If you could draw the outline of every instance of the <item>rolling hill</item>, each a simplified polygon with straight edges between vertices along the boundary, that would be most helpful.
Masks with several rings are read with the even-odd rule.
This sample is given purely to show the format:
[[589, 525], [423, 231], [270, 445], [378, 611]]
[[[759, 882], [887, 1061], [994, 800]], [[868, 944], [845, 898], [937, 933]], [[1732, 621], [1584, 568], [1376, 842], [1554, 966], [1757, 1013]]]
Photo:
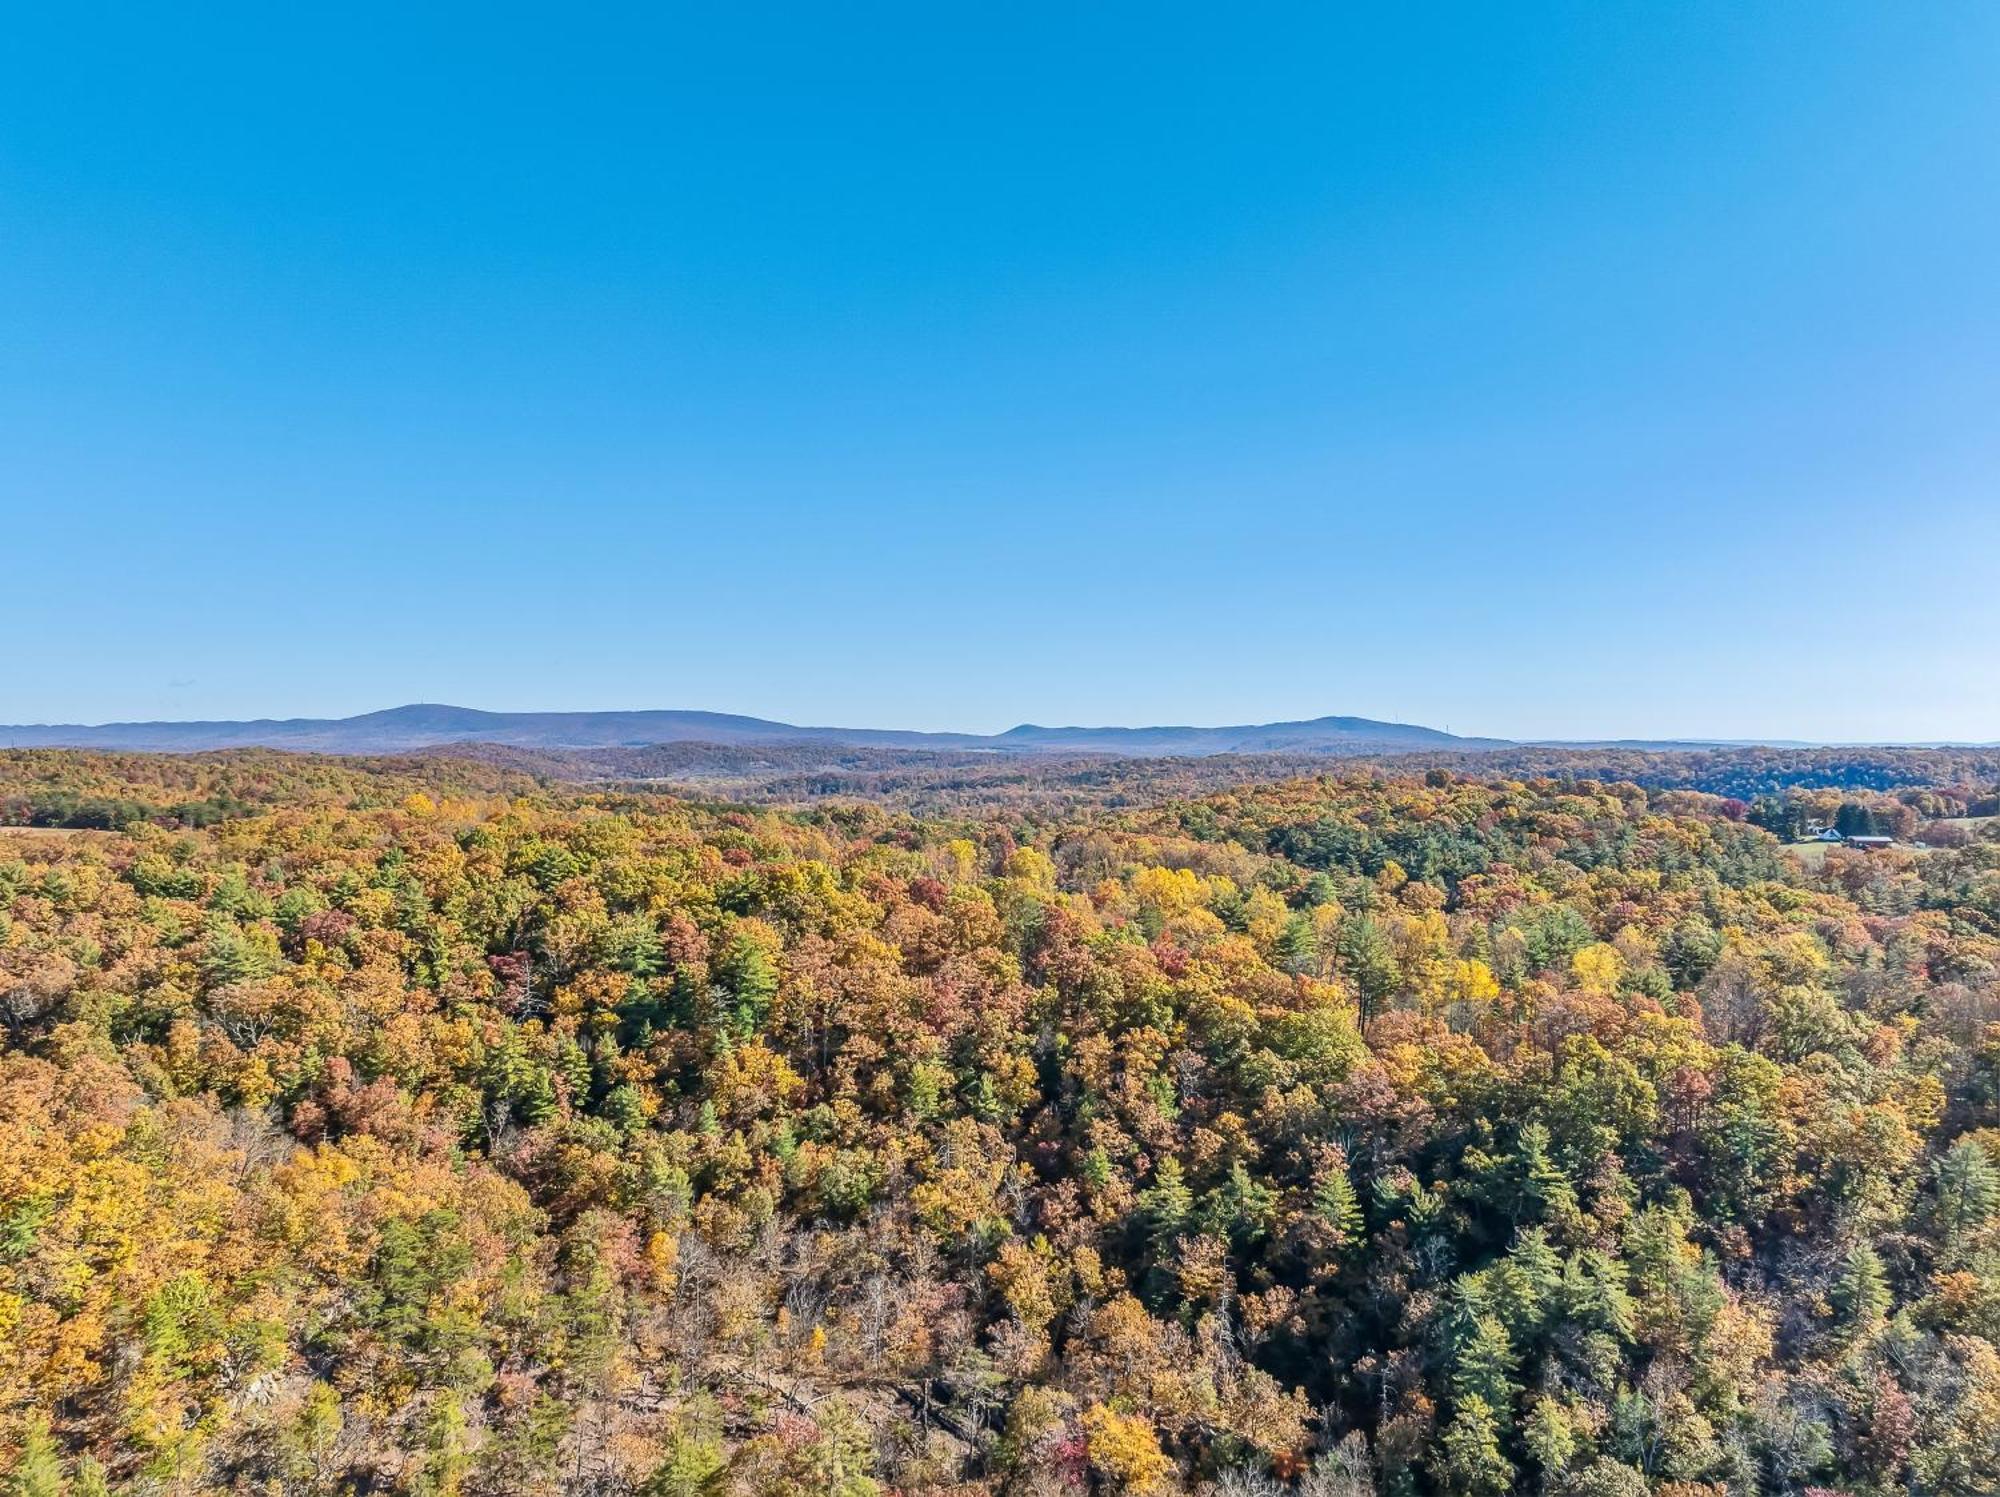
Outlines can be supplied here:
[[1460, 737], [1427, 727], [1339, 715], [1300, 721], [1218, 727], [1046, 727], [1024, 724], [997, 735], [807, 726], [732, 714], [683, 710], [507, 713], [436, 704], [413, 704], [346, 718], [0, 726], [0, 745], [184, 752], [246, 747], [272, 747], [312, 752], [359, 753], [401, 752], [453, 743], [497, 744], [532, 749], [631, 747], [693, 742], [732, 745], [795, 743], [1010, 753], [1097, 753], [1136, 757], [1291, 752], [1337, 756], [1423, 749], [1479, 750], [1506, 746], [1503, 740]]

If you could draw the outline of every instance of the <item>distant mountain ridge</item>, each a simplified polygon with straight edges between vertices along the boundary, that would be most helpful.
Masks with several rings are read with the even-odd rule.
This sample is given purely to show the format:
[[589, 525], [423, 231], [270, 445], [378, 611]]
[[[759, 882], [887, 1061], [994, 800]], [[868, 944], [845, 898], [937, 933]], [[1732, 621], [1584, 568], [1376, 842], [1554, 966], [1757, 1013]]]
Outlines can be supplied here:
[[1462, 737], [1423, 726], [1336, 715], [1301, 721], [1217, 727], [1046, 727], [1026, 723], [998, 735], [805, 726], [734, 714], [686, 710], [635, 710], [596, 712], [493, 712], [441, 704], [413, 704], [344, 718], [0, 726], [0, 745], [166, 752], [262, 747], [329, 753], [390, 753], [463, 742], [535, 749], [630, 747], [689, 742], [734, 745], [804, 743], [1026, 754], [1085, 753], [1141, 757], [1287, 752], [1347, 756], [1415, 749], [1481, 750], [1511, 746], [1507, 740]]
[[1043, 727], [1026, 723], [997, 736], [999, 745], [1071, 752], [1100, 752], [1128, 757], [1266, 753], [1286, 751], [1363, 752], [1356, 745], [1473, 750], [1508, 746], [1506, 740], [1462, 737], [1433, 728], [1347, 716], [1329, 716], [1310, 720], [1207, 728], [1186, 726], [1146, 727]]

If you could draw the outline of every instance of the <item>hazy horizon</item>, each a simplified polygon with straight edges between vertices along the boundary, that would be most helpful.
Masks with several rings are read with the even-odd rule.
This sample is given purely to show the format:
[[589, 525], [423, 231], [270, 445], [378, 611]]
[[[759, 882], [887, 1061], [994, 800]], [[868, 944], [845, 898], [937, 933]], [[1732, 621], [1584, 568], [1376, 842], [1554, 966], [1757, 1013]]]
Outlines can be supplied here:
[[1343, 711], [1293, 711], [1223, 723], [1166, 717], [1136, 721], [1069, 721], [1029, 717], [990, 727], [941, 722], [813, 721], [768, 712], [710, 708], [697, 704], [644, 704], [558, 708], [529, 706], [503, 707], [440, 700], [389, 704], [351, 713], [305, 712], [284, 714], [257, 712], [221, 717], [187, 718], [114, 717], [95, 721], [19, 720], [0, 724], [3, 728], [98, 728], [130, 723], [337, 721], [418, 707], [440, 707], [498, 715], [600, 715], [671, 712], [739, 717], [809, 729], [831, 729], [996, 737], [1018, 728], [1101, 730], [1174, 728], [1204, 729], [1313, 721], [1326, 718], [1352, 718], [1392, 725], [1436, 729], [1464, 739], [1501, 739], [1529, 744], [1650, 742], [1707, 745], [1846, 747], [1949, 746], [1986, 747], [1996, 740], [1912, 738], [1854, 739], [1810, 739], [1794, 733], [1724, 736], [1693, 732], [1640, 735], [1497, 734], [1480, 728]]

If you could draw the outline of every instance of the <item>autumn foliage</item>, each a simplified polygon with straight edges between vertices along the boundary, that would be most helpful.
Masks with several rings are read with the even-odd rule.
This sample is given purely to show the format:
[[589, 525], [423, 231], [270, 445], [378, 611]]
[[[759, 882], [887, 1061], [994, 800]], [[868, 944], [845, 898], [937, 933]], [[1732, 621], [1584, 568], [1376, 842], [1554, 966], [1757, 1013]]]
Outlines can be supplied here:
[[157, 761], [38, 754], [12, 760], [14, 804], [104, 803], [117, 829], [0, 833], [0, 1461], [18, 1493], [798, 1494], [1317, 1493], [1990, 1492], [2000, 1461], [2000, 840], [1797, 861], [1736, 800], [1622, 783], [1363, 774], [1260, 785], [1139, 809], [920, 818], [854, 803], [758, 810], [547, 786], [481, 765]]

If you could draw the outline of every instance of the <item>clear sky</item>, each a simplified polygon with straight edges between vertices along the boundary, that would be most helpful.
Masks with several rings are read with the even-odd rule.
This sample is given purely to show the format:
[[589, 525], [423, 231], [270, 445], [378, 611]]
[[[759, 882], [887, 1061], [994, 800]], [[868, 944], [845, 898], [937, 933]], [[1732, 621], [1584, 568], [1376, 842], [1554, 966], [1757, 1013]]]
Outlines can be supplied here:
[[1166, 5], [109, 5], [67, 0], [15, 8], [0, 46], [0, 520], [11, 642], [0, 670], [0, 721], [350, 713], [417, 699], [499, 708], [701, 707], [821, 723], [998, 730], [1016, 722], [1234, 722], [1354, 712], [1499, 735], [2000, 739], [2000, 7], [1984, 4]]

